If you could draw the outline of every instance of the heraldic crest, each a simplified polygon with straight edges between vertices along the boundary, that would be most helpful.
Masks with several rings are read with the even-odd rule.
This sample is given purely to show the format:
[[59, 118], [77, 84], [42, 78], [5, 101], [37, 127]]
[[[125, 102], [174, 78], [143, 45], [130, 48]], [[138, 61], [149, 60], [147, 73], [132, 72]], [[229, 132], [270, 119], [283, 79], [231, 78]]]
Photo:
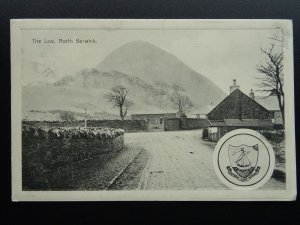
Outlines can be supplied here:
[[238, 146], [229, 145], [228, 148], [228, 152], [229, 156], [230, 166], [227, 166], [228, 173], [232, 176], [239, 180], [239, 181], [244, 182], [248, 181], [253, 177], [259, 173], [260, 168], [257, 164], [259, 155], [259, 151], [258, 144], [252, 146], [248, 146], [243, 144]]

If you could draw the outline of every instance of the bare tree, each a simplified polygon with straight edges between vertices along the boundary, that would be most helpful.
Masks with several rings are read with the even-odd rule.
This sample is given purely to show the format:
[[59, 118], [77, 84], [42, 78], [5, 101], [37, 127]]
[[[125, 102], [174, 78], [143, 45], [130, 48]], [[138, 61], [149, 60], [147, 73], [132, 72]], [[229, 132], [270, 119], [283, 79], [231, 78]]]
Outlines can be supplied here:
[[170, 100], [173, 104], [173, 106], [177, 109], [180, 114], [184, 114], [190, 109], [194, 106], [193, 105], [190, 99], [187, 95], [184, 94], [185, 90], [181, 87], [177, 85], [173, 85], [172, 90], [171, 97], [170, 95]]
[[260, 87], [262, 88], [261, 92], [262, 91], [270, 93], [272, 92], [276, 93], [279, 105], [283, 120], [283, 124], [284, 122], [284, 95], [283, 84], [284, 86], [283, 79], [283, 50], [277, 51], [275, 51], [275, 46], [273, 43], [270, 48], [266, 49], [261, 48], [261, 52], [266, 56], [266, 60], [264, 64], [259, 64], [257, 67], [257, 71], [264, 75], [263, 76], [263, 77], [256, 78], [260, 80], [261, 80]]
[[122, 120], [123, 121], [129, 109], [133, 104], [132, 102], [127, 99], [128, 91], [125, 87], [121, 86], [114, 86], [109, 93], [105, 95], [105, 97], [108, 101], [108, 102], [112, 103], [113, 107], [119, 108], [119, 114]]

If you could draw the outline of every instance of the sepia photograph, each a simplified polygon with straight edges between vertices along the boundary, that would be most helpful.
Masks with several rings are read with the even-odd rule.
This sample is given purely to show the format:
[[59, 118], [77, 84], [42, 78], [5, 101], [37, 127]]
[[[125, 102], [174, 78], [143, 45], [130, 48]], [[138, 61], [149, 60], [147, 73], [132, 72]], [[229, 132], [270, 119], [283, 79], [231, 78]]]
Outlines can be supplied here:
[[123, 200], [258, 200], [293, 200], [296, 196], [296, 181], [294, 115], [292, 22], [285, 20], [11, 20], [12, 80], [12, 171], [13, 200], [91, 200]]

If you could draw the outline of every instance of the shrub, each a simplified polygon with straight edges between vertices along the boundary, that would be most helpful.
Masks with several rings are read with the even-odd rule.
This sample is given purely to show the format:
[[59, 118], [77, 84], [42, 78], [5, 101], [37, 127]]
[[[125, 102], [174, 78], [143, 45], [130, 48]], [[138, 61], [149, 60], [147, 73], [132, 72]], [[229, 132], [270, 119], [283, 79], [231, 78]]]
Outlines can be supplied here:
[[261, 133], [266, 138], [270, 141], [273, 142], [278, 143], [282, 142], [285, 138], [285, 135], [284, 130], [260, 130], [259, 133]]

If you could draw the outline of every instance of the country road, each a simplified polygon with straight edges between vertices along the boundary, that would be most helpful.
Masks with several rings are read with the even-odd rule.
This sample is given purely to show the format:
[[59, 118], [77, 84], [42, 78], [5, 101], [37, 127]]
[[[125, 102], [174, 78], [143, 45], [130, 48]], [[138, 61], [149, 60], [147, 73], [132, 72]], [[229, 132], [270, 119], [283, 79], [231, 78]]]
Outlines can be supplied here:
[[[218, 178], [213, 167], [213, 149], [212, 144], [201, 139], [202, 130], [191, 130], [189, 131], [155, 132], [139, 133], [127, 133], [125, 136], [125, 142], [128, 147], [136, 147], [145, 149], [149, 155], [149, 159], [145, 167], [140, 183], [140, 189], [151, 190], [184, 190], [207, 189], [228, 189]], [[274, 180], [272, 177], [269, 182], [264, 185], [263, 189], [284, 189], [284, 183]]]

